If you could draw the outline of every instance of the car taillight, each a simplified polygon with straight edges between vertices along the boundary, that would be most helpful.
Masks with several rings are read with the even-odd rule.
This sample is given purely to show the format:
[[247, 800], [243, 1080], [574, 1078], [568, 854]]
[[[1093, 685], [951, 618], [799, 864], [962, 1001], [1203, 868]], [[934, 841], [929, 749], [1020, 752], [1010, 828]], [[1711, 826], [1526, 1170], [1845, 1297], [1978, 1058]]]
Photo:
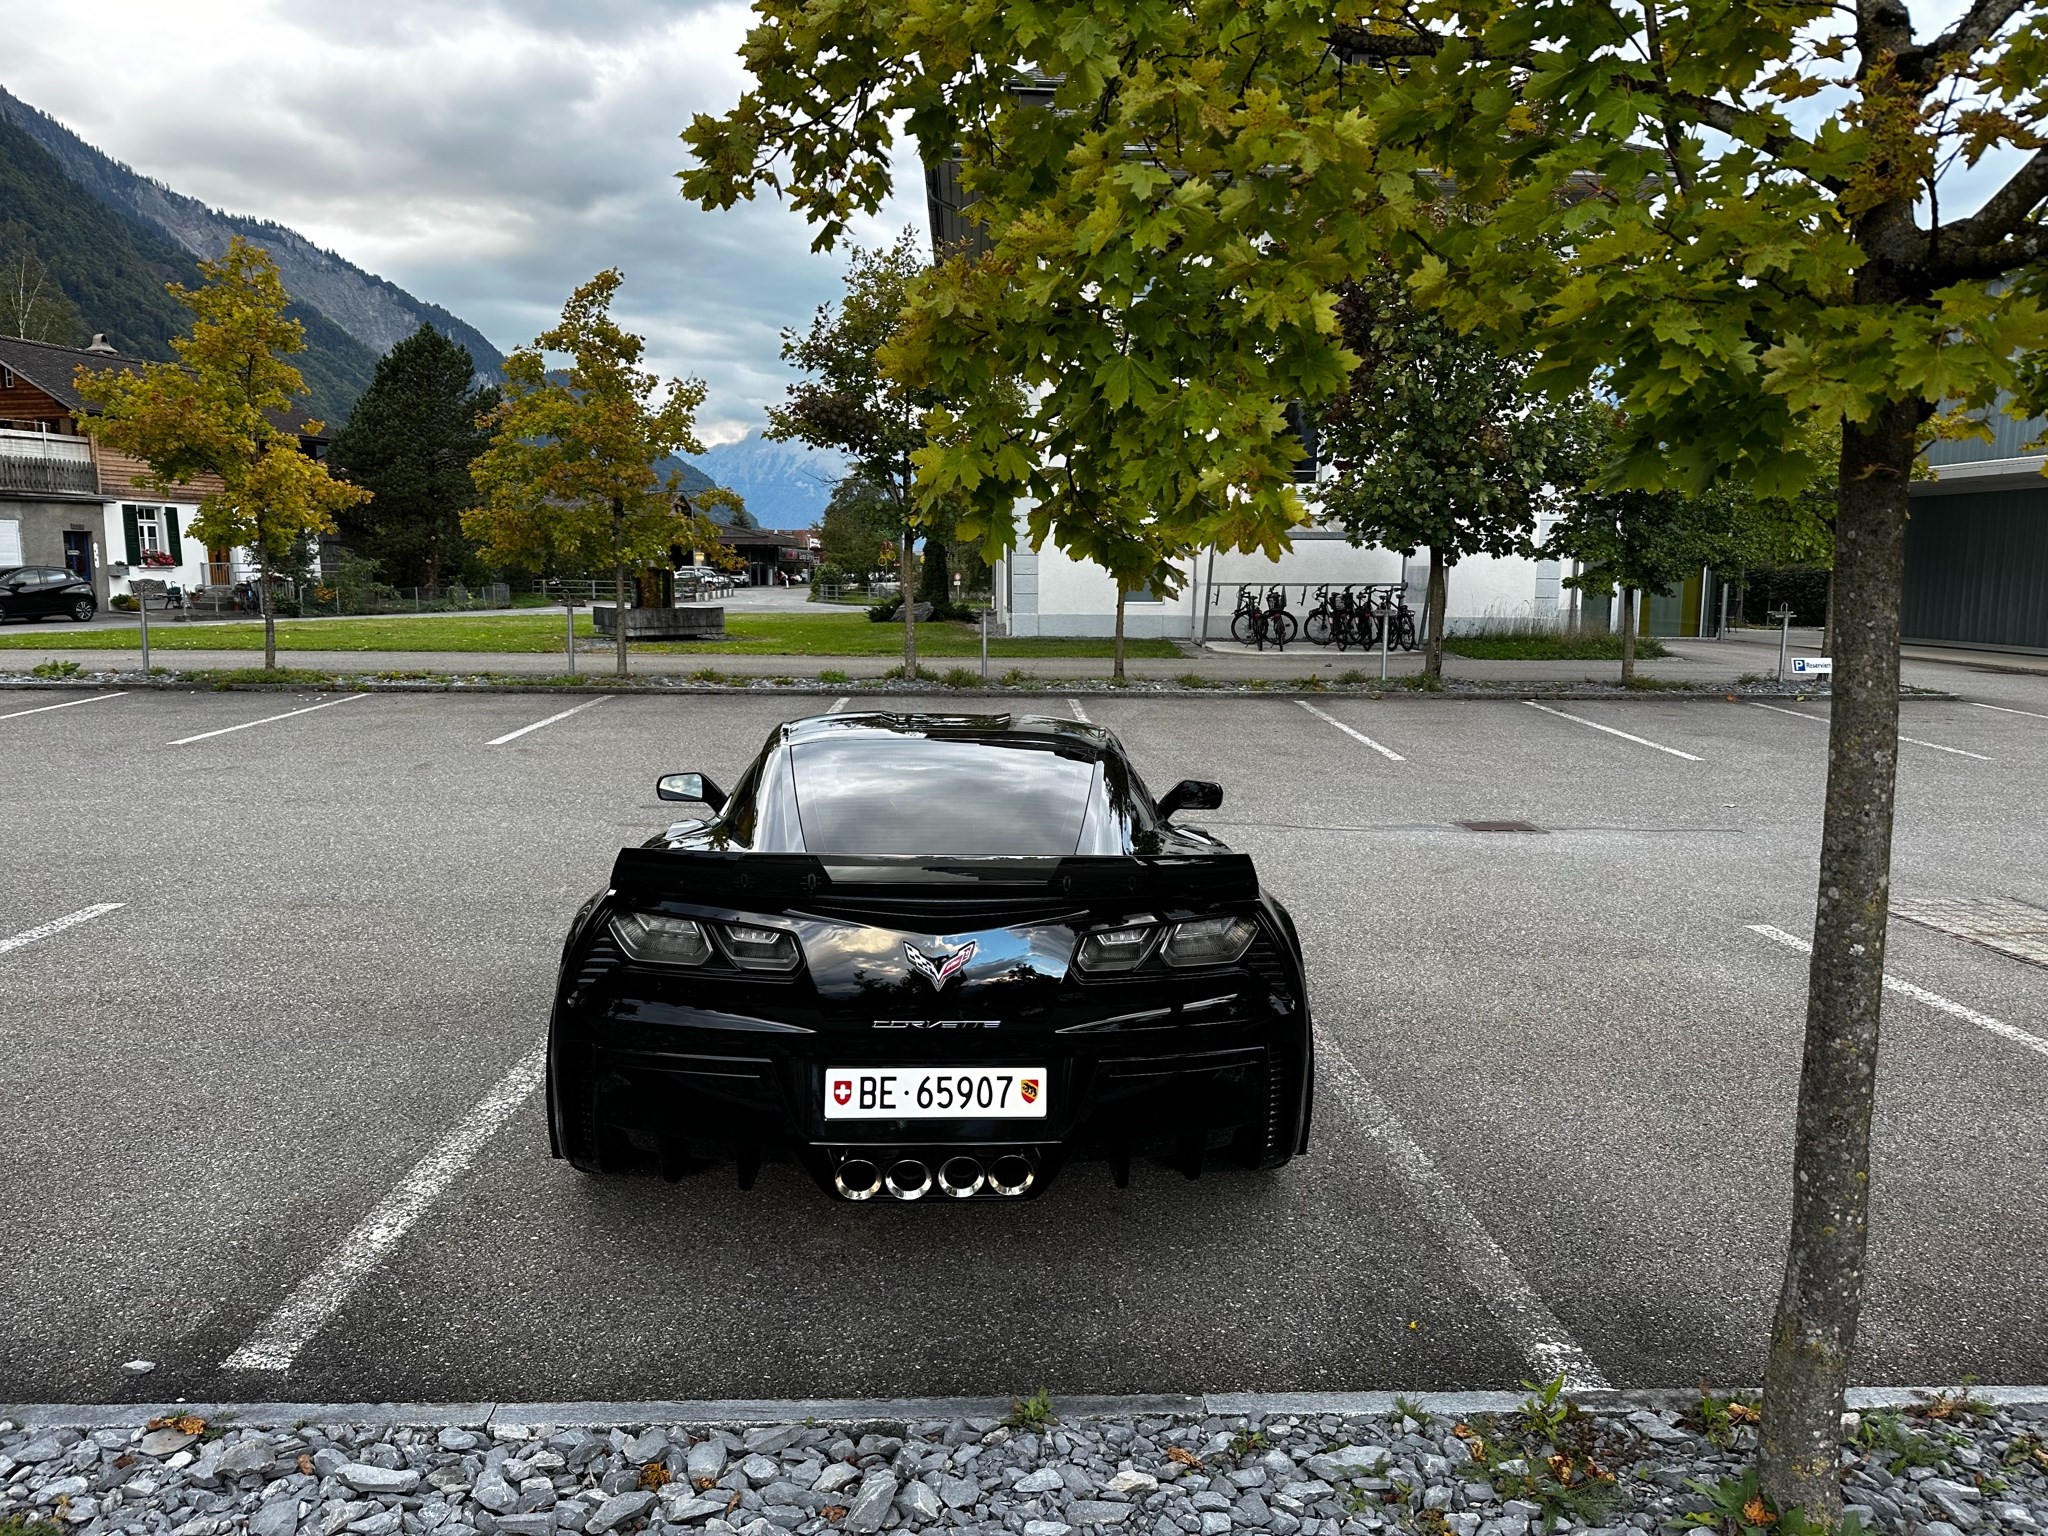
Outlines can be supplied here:
[[703, 924], [694, 919], [647, 913], [616, 913], [611, 920], [612, 931], [626, 953], [634, 960], [650, 963], [696, 966], [704, 964], [713, 954], [713, 946]]
[[1230, 964], [1242, 957], [1257, 933], [1257, 926], [1250, 918], [1225, 916], [1182, 921], [1173, 925], [1162, 947], [1162, 958], [1170, 966], [1196, 966]]
[[1085, 936], [1077, 952], [1077, 962], [1083, 970], [1099, 973], [1126, 971], [1136, 968], [1145, 957], [1155, 930], [1147, 925], [1094, 932]]
[[794, 935], [782, 930], [728, 923], [722, 930], [725, 946], [734, 962], [742, 968], [751, 970], [785, 972], [794, 970], [800, 962], [800, 953]]

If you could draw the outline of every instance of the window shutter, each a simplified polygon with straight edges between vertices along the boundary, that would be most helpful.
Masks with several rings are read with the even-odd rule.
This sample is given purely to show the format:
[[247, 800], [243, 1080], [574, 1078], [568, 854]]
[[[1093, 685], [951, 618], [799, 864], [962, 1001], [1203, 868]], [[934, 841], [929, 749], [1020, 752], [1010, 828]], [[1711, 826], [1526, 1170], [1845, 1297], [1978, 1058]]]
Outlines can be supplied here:
[[166, 507], [161, 513], [166, 534], [168, 551], [175, 563], [182, 565], [182, 548], [178, 520], [178, 515], [174, 509]]
[[122, 509], [127, 563], [132, 567], [139, 566], [141, 559], [141, 550], [138, 526], [138, 515], [136, 506], [124, 504]]

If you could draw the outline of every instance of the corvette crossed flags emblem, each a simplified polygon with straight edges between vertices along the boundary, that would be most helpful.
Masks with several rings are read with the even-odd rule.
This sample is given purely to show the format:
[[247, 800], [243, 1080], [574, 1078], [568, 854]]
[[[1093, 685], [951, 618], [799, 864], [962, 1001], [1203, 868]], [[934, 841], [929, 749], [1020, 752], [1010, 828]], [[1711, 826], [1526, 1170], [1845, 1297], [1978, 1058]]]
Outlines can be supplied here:
[[942, 989], [951, 978], [962, 970], [977, 951], [977, 941], [969, 940], [958, 949], [936, 962], [907, 941], [902, 945], [905, 955], [914, 970], [926, 977], [935, 990]]

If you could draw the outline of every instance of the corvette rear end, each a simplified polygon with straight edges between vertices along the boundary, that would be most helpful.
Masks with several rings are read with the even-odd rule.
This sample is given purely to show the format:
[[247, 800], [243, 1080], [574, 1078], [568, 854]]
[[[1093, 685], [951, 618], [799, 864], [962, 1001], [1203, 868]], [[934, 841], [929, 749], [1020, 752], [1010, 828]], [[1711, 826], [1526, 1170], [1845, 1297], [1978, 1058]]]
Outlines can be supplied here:
[[[650, 1162], [669, 1176], [727, 1163], [746, 1187], [764, 1160], [795, 1159], [829, 1192], [848, 1201], [999, 1200], [1036, 1196], [1068, 1162], [1099, 1159], [1122, 1184], [1135, 1160], [1160, 1157], [1192, 1177], [1214, 1160], [1275, 1169], [1306, 1145], [1311, 1070], [1309, 1021], [1299, 949], [1285, 911], [1261, 891], [1249, 858], [1168, 822], [1108, 736], [1069, 724], [994, 717], [887, 717], [808, 720], [781, 728], [729, 798], [698, 775], [676, 776], [719, 814], [620, 855], [609, 886], [579, 912], [566, 945], [550, 1035], [549, 1110], [554, 1151], [591, 1172]], [[1183, 785], [1177, 797], [1214, 804], [1213, 786]], [[976, 803], [947, 810], [939, 801], [970, 792]], [[893, 851], [908, 840], [936, 851]]]

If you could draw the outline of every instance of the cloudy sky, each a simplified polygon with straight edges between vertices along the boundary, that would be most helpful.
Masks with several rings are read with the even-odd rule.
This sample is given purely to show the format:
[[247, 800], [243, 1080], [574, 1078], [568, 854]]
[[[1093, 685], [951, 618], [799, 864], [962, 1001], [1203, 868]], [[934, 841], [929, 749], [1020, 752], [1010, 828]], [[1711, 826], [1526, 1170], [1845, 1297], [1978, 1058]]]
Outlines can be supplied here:
[[[757, 425], [792, 375], [778, 356], [779, 332], [836, 295], [843, 259], [811, 253], [803, 219], [774, 201], [708, 214], [682, 201], [673, 174], [686, 160], [678, 135], [696, 111], [725, 111], [746, 82], [736, 54], [750, 15], [744, 3], [691, 0], [250, 0], [100, 0], [69, 7], [0, 0], [0, 83], [117, 159], [215, 207], [280, 222], [469, 321], [505, 350], [544, 329], [574, 286], [608, 265], [626, 274], [619, 316], [647, 337], [654, 366], [707, 379], [711, 392], [700, 421], [708, 440], [728, 440]], [[896, 200], [859, 235], [865, 244], [884, 244], [907, 227], [924, 234], [922, 183], [913, 151], [903, 153]]]

